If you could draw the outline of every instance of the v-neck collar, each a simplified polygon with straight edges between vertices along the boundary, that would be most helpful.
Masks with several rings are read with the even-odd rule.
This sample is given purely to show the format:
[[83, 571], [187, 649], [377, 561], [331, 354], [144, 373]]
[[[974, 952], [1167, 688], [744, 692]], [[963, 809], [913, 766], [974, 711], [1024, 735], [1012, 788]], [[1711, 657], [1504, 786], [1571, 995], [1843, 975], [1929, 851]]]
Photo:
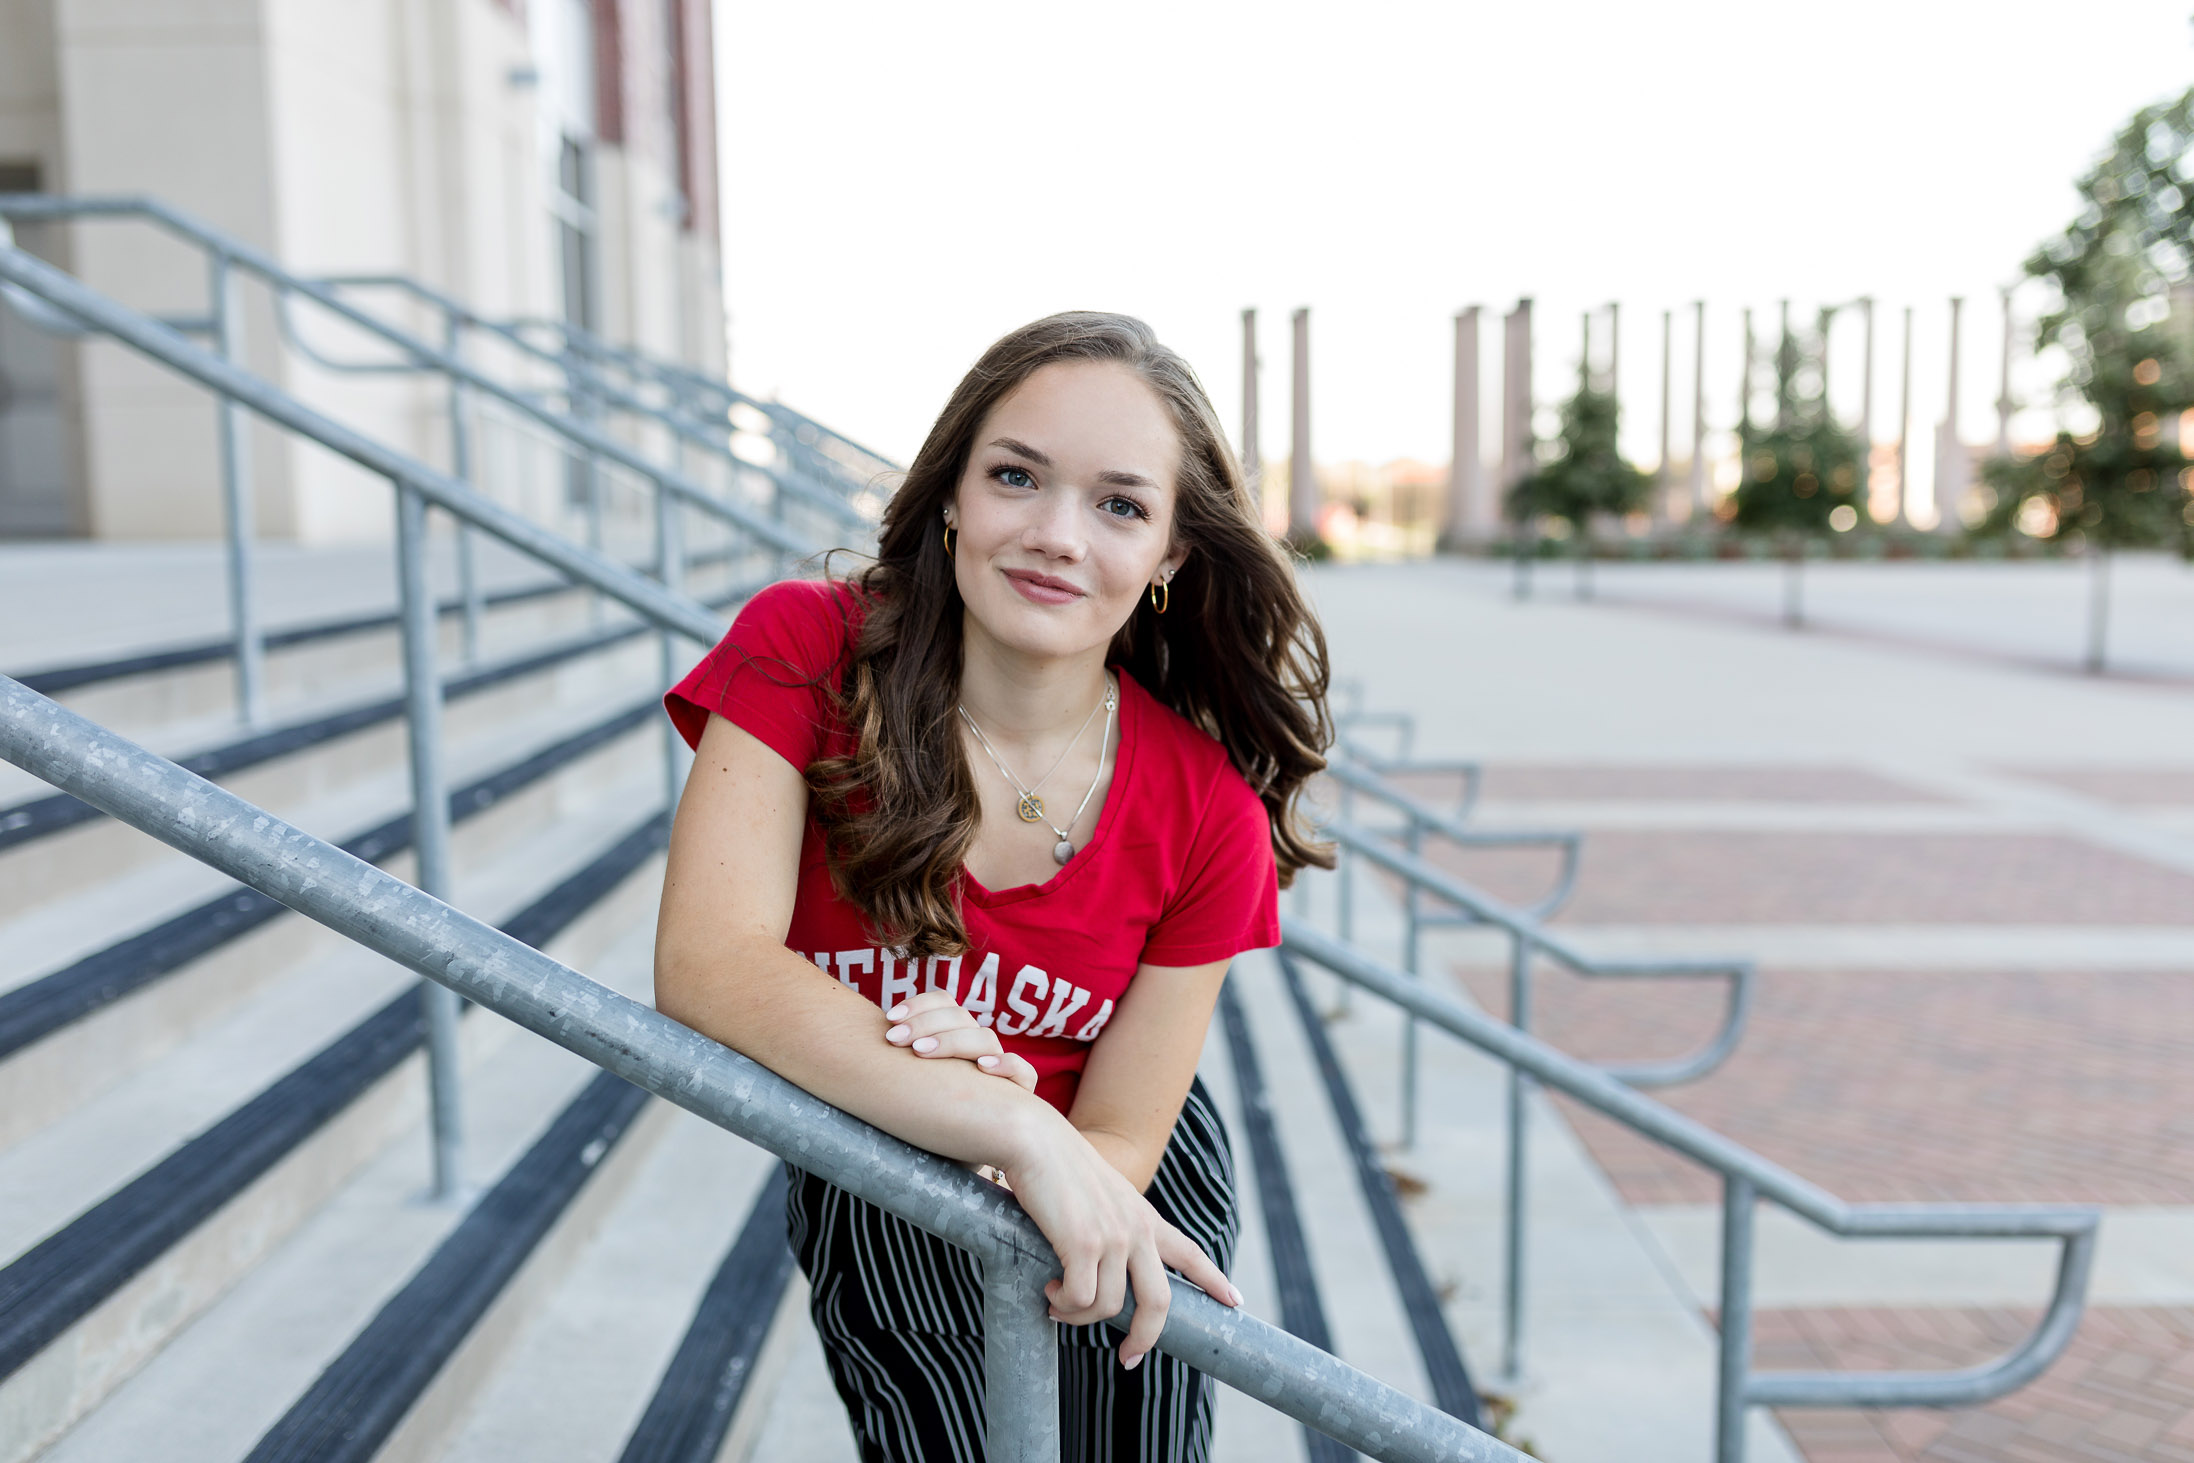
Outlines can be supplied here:
[[1025, 884], [996, 891], [986, 888], [963, 863], [961, 871], [964, 899], [978, 907], [995, 908], [1052, 894], [1065, 886], [1103, 854], [1121, 806], [1131, 791], [1134, 760], [1140, 744], [1145, 692], [1121, 666], [1112, 669], [1120, 684], [1120, 735], [1111, 784], [1090, 839], [1057, 873], [1041, 883]]

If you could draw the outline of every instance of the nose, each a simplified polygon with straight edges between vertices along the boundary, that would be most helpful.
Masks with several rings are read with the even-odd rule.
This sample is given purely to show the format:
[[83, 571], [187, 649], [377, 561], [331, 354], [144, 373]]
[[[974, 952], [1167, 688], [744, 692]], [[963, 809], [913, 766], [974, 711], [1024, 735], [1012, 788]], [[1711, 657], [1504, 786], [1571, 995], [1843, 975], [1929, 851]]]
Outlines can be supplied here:
[[1086, 537], [1081, 517], [1080, 494], [1060, 488], [1049, 488], [1038, 495], [1032, 514], [1025, 526], [1022, 541], [1024, 548], [1047, 558], [1077, 563], [1086, 551]]

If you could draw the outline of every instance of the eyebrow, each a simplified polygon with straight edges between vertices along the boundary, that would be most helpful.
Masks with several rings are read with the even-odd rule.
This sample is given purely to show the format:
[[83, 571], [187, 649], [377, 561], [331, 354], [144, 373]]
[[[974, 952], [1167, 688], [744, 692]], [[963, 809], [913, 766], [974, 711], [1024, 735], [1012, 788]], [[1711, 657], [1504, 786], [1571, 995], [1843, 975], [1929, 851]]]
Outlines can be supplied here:
[[[1018, 455], [1042, 467], [1050, 467], [1054, 464], [1048, 455], [1026, 443], [1010, 437], [1000, 437], [992, 441], [989, 445]], [[1097, 473], [1097, 480], [1105, 485], [1154, 488], [1156, 484], [1143, 475], [1119, 469], [1107, 469]]]

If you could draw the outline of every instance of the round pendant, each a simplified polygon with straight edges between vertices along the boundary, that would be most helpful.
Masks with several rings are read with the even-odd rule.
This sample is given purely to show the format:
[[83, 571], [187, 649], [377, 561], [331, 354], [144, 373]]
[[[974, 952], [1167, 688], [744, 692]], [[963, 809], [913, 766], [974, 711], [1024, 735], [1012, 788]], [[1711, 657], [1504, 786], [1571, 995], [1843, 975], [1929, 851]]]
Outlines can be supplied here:
[[1057, 865], [1065, 866], [1074, 855], [1076, 851], [1076, 847], [1071, 840], [1062, 838], [1054, 847], [1052, 855]]
[[1021, 795], [1016, 808], [1018, 817], [1023, 821], [1029, 823], [1043, 822], [1045, 809], [1041, 799], [1037, 794], [1030, 792]]

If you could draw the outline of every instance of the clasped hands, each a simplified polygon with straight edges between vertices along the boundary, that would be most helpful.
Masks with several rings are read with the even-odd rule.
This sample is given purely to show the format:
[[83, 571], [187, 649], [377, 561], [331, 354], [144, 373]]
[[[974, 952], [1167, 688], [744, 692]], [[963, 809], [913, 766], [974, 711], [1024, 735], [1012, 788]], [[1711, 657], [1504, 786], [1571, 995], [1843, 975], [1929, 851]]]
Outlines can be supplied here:
[[[1134, 1369], [1157, 1341], [1170, 1306], [1168, 1265], [1224, 1305], [1239, 1306], [1242, 1296], [1201, 1247], [1158, 1214], [1140, 1192], [1066, 1120], [1044, 1103], [1036, 1127], [1039, 1137], [1007, 1162], [1005, 1176], [983, 1166], [978, 1171], [1007, 1186], [1052, 1244], [1065, 1274], [1045, 1286], [1052, 1321], [1078, 1326], [1107, 1320], [1120, 1311], [1132, 1286], [1137, 1308], [1117, 1353], [1124, 1368]], [[1034, 1095], [1039, 1077], [1026, 1059], [1004, 1050], [998, 1038], [944, 992], [922, 992], [889, 1009], [885, 1040], [923, 1059], [961, 1059]]]

